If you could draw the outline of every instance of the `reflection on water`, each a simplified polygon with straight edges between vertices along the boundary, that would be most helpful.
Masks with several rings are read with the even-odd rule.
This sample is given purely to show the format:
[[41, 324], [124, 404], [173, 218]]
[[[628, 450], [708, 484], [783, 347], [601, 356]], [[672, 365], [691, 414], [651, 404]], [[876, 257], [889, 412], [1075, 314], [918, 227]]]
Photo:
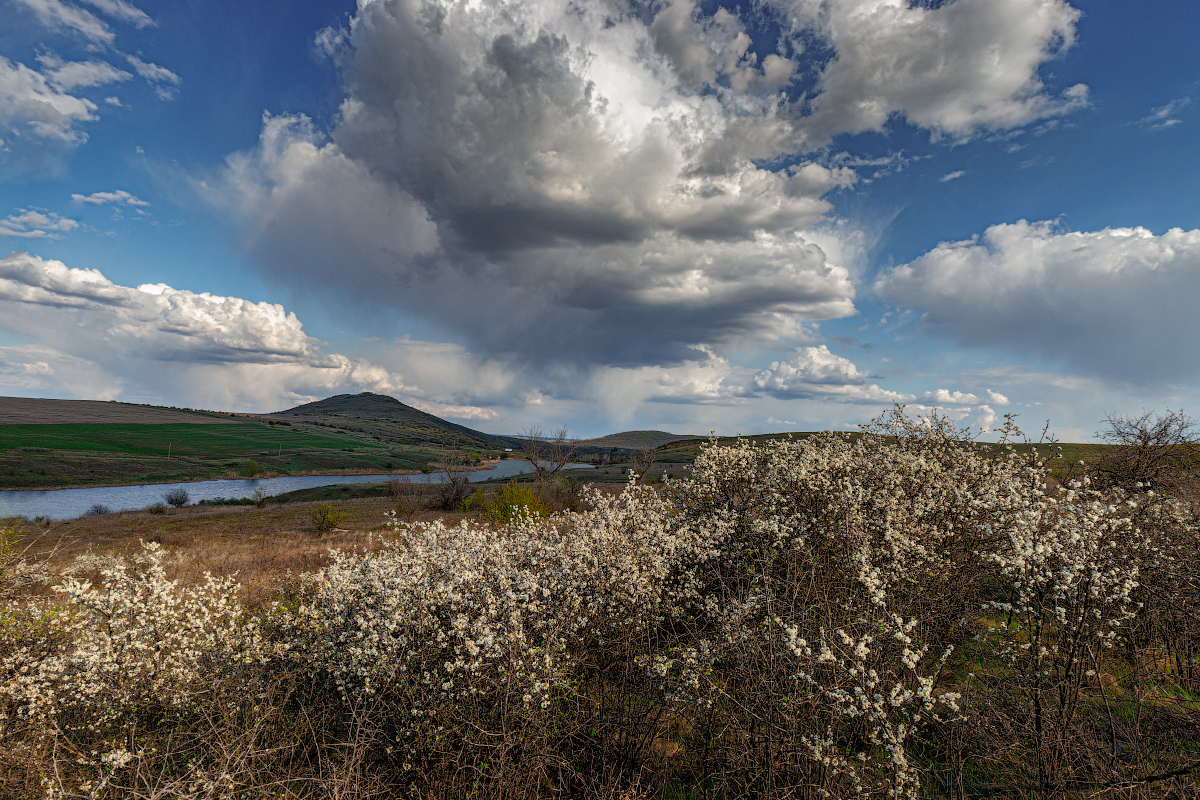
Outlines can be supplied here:
[[[81, 517], [95, 505], [102, 505], [113, 511], [137, 510], [162, 501], [164, 494], [173, 489], [184, 489], [192, 502], [222, 498], [249, 498], [260, 488], [268, 497], [304, 489], [330, 485], [385, 482], [395, 477], [413, 482], [440, 483], [446, 480], [445, 472], [398, 476], [391, 474], [290, 476], [260, 479], [227, 479], [181, 483], [151, 484], [129, 486], [27, 491], [0, 491], [0, 518], [22, 516], [32, 519], [42, 517], [58, 520]], [[510, 477], [531, 471], [531, 466], [523, 460], [501, 460], [494, 468], [469, 472], [471, 482]], [[590, 465], [570, 464], [571, 468], [584, 468]]]

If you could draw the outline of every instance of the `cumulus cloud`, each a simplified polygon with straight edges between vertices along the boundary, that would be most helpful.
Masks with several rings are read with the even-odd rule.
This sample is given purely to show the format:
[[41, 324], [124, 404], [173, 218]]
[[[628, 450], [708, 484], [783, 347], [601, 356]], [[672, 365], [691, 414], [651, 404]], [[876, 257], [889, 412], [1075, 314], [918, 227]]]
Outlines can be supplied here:
[[[421, 314], [460, 333], [477, 351], [630, 368], [682, 364], [700, 347], [756, 340], [796, 341], [808, 322], [853, 314], [854, 289], [846, 267], [813, 231], [826, 222], [829, 193], [851, 189], [859, 179], [854, 168], [807, 157], [836, 134], [878, 128], [896, 113], [936, 134], [964, 138], [979, 130], [1017, 126], [1079, 106], [1083, 88], [1056, 100], [1038, 79], [1038, 68], [1072, 42], [1077, 12], [1060, 0], [961, 0], [929, 9], [898, 2], [790, 3], [768, 10], [784, 23], [780, 40], [762, 49], [738, 12], [682, 0], [656, 5], [648, 16], [620, 3], [548, 0], [478, 4], [376, 0], [362, 3], [346, 28], [321, 32], [317, 44], [342, 67], [347, 96], [328, 138], [300, 116], [266, 116], [258, 149], [230, 157], [227, 170], [205, 187], [243, 226], [246, 243], [271, 275], [297, 286], [323, 286], [348, 304]], [[916, 89], [882, 79], [895, 66]], [[796, 88], [804, 75], [820, 90], [814, 97]], [[815, 36], [830, 46], [805, 48]], [[889, 20], [908, 34], [889, 34]], [[865, 117], [854, 108], [882, 109]]]
[[1038, 73], [1039, 67], [1072, 45], [1080, 12], [1062, 0], [962, 0], [935, 4], [915, 3], [904, 0], [785, 0], [781, 5], [793, 31], [818, 31], [836, 54], [820, 74], [810, 124], [825, 135], [883, 129], [893, 115], [901, 115], [910, 123], [938, 135], [963, 140], [983, 130], [1010, 129], [1086, 106], [1088, 90], [1082, 83], [1067, 88], [1057, 97], [1048, 92]]
[[860, 374], [855, 364], [846, 358], [831, 353], [825, 345], [801, 348], [792, 360], [774, 362], [754, 376], [754, 387], [778, 398], [809, 398], [832, 397], [849, 401], [880, 402], [903, 402], [913, 399], [911, 395], [885, 390], [874, 384], [867, 384], [866, 377]]
[[77, 202], [81, 202], [97, 206], [111, 203], [115, 205], [125, 205], [137, 207], [146, 207], [151, 204], [124, 190], [117, 190], [109, 192], [95, 192], [90, 195], [72, 194], [72, 199]]
[[1194, 382], [1200, 367], [1200, 329], [1195, 324], [1195, 299], [1200, 296], [1200, 230], [1172, 229], [1158, 236], [1143, 228], [1110, 228], [1089, 232], [1062, 230], [1052, 222], [1020, 222], [989, 227], [982, 236], [959, 242], [944, 243], [912, 262], [887, 271], [874, 286], [879, 295], [889, 302], [924, 310], [923, 320], [936, 332], [970, 346], [995, 346], [1024, 356], [1037, 355], [1052, 363], [1064, 363], [1082, 373], [1123, 381]]
[[979, 397], [972, 393], [966, 393], [959, 391], [952, 391], [944, 389], [939, 389], [932, 391], [927, 391], [919, 398], [921, 403], [931, 403], [941, 405], [947, 404], [958, 405], [974, 405], [980, 402]]
[[1008, 398], [1002, 394], [989, 389], [980, 394], [970, 392], [954, 391], [940, 388], [938, 389], [924, 392], [918, 399], [920, 403], [941, 405], [978, 405], [984, 403], [1003, 406], [1009, 404]]
[[10, 150], [26, 141], [63, 148], [68, 148], [86, 140], [86, 134], [77, 127], [79, 123], [95, 120], [96, 105], [90, 100], [67, 93], [38, 71], [0, 56], [0, 130], [4, 130], [5, 150]]
[[[299, 319], [279, 305], [174, 289], [161, 283], [130, 288], [113, 283], [97, 270], [69, 268], [64, 263], [16, 252], [0, 260], [0, 326], [35, 341], [30, 347], [6, 350], [7, 366], [0, 371], [0, 381], [24, 389], [46, 386], [78, 396], [131, 394], [183, 399], [213, 407], [273, 410], [295, 401], [342, 392], [367, 390], [404, 396], [410, 389], [397, 374], [368, 361], [322, 351], [321, 343], [304, 333]], [[71, 390], [73, 375], [88, 378]]]
[[32, 210], [20, 209], [18, 212], [0, 220], [0, 236], [7, 236], [25, 238], [55, 238], [60, 234], [75, 229], [80, 224], [75, 220], [62, 217], [55, 213]]

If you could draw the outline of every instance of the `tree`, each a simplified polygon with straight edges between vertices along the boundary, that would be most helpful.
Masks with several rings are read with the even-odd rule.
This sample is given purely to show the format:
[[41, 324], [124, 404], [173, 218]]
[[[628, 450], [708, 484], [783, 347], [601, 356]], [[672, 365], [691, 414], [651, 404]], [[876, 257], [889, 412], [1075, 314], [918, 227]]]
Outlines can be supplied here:
[[1130, 491], [1153, 490], [1179, 494], [1195, 484], [1197, 476], [1196, 459], [1200, 452], [1200, 426], [1182, 411], [1168, 410], [1161, 415], [1150, 409], [1137, 416], [1108, 415], [1104, 421], [1104, 426], [1096, 435], [1109, 446], [1091, 471], [1091, 476], [1100, 488], [1118, 487]]
[[180, 488], [170, 490], [164, 494], [164, 499], [167, 503], [176, 508], [180, 508], [187, 505], [191, 499], [186, 489]]
[[646, 475], [654, 464], [661, 449], [648, 447], [633, 451], [630, 458], [631, 465], [636, 475], [637, 481], [641, 483], [645, 482]]
[[555, 475], [570, 461], [577, 448], [576, 442], [568, 438], [568, 429], [564, 426], [551, 433], [545, 432], [537, 425], [528, 427], [521, 435], [523, 458], [532, 465], [537, 482], [543, 483]]
[[442, 510], [451, 511], [461, 510], [463, 503], [470, 494], [470, 468], [464, 463], [465, 459], [446, 457], [443, 467], [446, 477], [446, 481], [440, 485], [438, 493], [438, 505]]

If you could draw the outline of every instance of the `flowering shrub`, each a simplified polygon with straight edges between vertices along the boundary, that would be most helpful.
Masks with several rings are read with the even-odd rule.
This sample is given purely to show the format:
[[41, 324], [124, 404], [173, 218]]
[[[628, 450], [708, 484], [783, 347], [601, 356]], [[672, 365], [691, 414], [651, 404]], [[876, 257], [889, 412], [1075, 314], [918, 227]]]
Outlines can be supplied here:
[[1200, 717], [1192, 707], [1197, 626], [1178, 605], [1191, 595], [1200, 539], [1188, 510], [1163, 498], [1095, 492], [1084, 485], [1048, 492], [1044, 464], [1012, 447], [976, 444], [941, 419], [909, 420], [899, 408], [857, 437], [824, 433], [798, 440], [704, 447], [688, 480], [669, 480], [661, 490], [631, 482], [619, 496], [587, 490], [584, 510], [546, 516], [517, 501], [494, 522], [406, 523], [391, 515], [377, 551], [333, 551], [327, 564], [257, 617], [238, 604], [232, 579], [185, 588], [168, 579], [168, 557], [154, 544], [130, 561], [88, 555], [61, 573], [53, 598], [27, 598], [15, 589], [46, 570], [9, 554], [1, 561], [0, 737], [17, 744], [0, 753], [0, 797], [31, 797], [30, 786], [48, 797], [232, 797], [264, 792], [295, 796], [665, 796], [908, 798], [1010, 785], [1017, 793], [1058, 797], [1119, 786], [1130, 797], [1187, 781]]
[[40, 640], [9, 653], [0, 665], [8, 679], [0, 688], [0, 724], [16, 719], [52, 725], [65, 732], [118, 725], [151, 711], [188, 709], [201, 695], [210, 670], [221, 665], [251, 661], [259, 644], [255, 622], [248, 619], [234, 597], [235, 583], [208, 577], [201, 587], [183, 590], [166, 578], [161, 547], [149, 542], [132, 563], [106, 564], [102, 570], [103, 588], [94, 587], [90, 581], [68, 578], [56, 589], [66, 596], [66, 604], [48, 609]]
[[[408, 769], [429, 758], [446, 758], [465, 747], [485, 744], [489, 734], [539, 724], [573, 693], [580, 660], [590, 649], [587, 642], [653, 626], [661, 619], [672, 569], [686, 545], [668, 524], [669, 508], [652, 490], [632, 486], [620, 498], [594, 493], [592, 510], [548, 521], [522, 511], [501, 531], [464, 521], [452, 527], [439, 522], [404, 525], [388, 520], [396, 538], [376, 553], [333, 553], [331, 566], [308, 578], [308, 594], [298, 609], [277, 619], [299, 666], [327, 673], [346, 702], [377, 694], [402, 707], [386, 745], [403, 757]], [[504, 760], [503, 752], [489, 758]]]

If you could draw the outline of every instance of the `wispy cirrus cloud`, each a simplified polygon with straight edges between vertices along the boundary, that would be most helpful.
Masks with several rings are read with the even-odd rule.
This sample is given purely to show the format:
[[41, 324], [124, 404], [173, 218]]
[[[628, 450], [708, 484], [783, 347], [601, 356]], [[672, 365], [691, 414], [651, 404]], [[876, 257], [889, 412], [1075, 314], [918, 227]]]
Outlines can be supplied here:
[[1137, 124], [1156, 130], [1171, 128], [1182, 123], [1178, 115], [1180, 111], [1190, 105], [1191, 101], [1190, 97], [1180, 97], [1153, 109], [1149, 115], [1137, 120]]
[[95, 192], [89, 195], [75, 193], [70, 196], [75, 201], [97, 206], [108, 204], [133, 206], [138, 207], [147, 207], [151, 204], [124, 190]]

